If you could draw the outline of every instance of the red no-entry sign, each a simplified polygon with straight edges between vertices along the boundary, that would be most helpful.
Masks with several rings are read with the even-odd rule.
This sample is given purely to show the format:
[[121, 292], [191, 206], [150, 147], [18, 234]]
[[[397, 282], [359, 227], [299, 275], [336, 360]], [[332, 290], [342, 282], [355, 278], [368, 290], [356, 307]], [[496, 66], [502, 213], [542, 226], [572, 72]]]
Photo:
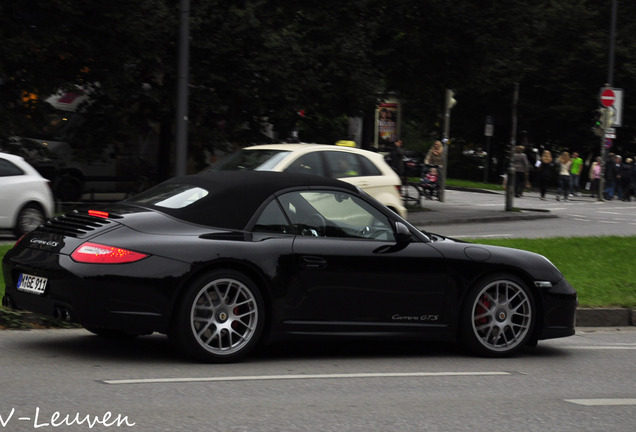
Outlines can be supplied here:
[[616, 100], [616, 95], [614, 91], [610, 88], [604, 88], [601, 93], [600, 97], [600, 101], [601, 105], [605, 107], [609, 107], [613, 106]]

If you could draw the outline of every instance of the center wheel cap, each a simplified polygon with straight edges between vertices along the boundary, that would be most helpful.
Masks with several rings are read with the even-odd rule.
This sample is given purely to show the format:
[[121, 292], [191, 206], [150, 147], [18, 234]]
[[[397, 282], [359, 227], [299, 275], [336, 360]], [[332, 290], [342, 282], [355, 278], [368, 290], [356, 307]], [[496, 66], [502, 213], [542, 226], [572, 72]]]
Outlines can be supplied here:
[[228, 313], [225, 311], [220, 311], [217, 315], [217, 321], [222, 322], [220, 323], [227, 321], [228, 317]]
[[505, 320], [507, 316], [505, 312], [504, 311], [500, 311], [497, 313], [497, 317], [499, 321], [503, 321]]

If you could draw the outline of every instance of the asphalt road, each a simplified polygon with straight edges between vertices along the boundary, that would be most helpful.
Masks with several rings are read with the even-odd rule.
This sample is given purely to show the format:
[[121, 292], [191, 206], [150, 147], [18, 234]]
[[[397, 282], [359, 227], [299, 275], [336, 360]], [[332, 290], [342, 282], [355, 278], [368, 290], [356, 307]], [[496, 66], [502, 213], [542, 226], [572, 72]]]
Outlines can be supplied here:
[[154, 335], [119, 343], [93, 336], [82, 330], [0, 331], [0, 347], [3, 363], [0, 369], [0, 429], [10, 431], [89, 431], [91, 422], [98, 422], [93, 430], [242, 432], [407, 431], [624, 431], [633, 430], [636, 416], [636, 376], [633, 372], [633, 360], [636, 349], [635, 329], [585, 329], [573, 337], [547, 341], [510, 359], [487, 359], [464, 356], [451, 344], [420, 343], [366, 344], [297, 344], [273, 346], [239, 364], [211, 365], [192, 363], [175, 354], [164, 336]]

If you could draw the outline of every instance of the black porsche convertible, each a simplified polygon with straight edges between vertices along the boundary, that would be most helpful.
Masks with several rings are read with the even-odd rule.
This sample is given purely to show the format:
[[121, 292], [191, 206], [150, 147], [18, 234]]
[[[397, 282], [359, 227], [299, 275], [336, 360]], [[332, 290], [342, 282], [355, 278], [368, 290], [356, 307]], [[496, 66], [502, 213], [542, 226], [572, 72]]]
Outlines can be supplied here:
[[420, 231], [351, 184], [324, 177], [281, 173], [240, 171], [207, 173], [173, 178], [129, 199], [109, 205], [72, 211], [56, 218], [21, 238], [2, 260], [6, 287], [3, 305], [80, 323], [94, 334], [112, 337], [128, 337], [158, 332], [166, 334], [184, 354], [206, 362], [229, 362], [243, 357], [259, 343], [288, 338], [328, 337], [341, 338], [451, 338], [477, 355], [507, 356], [542, 339], [573, 336], [578, 295], [556, 267], [543, 256], [520, 250], [471, 244]]

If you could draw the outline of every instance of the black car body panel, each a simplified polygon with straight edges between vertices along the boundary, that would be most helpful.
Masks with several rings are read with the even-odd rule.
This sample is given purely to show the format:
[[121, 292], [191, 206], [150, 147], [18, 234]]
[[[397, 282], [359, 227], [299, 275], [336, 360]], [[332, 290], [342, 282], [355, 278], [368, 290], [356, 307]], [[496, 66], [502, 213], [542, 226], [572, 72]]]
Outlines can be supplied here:
[[[322, 177], [263, 172], [213, 172], [173, 179], [130, 200], [100, 208], [75, 211], [55, 219], [26, 236], [4, 256], [3, 265], [6, 288], [3, 304], [81, 323], [88, 328], [113, 329], [142, 334], [153, 332], [170, 333], [182, 304], [198, 278], [222, 269], [242, 274], [256, 285], [265, 305], [258, 318], [263, 320], [263, 337], [270, 340], [310, 336], [362, 337], [366, 336], [457, 337], [469, 293], [492, 274], [505, 274], [527, 287], [534, 303], [532, 337], [538, 339], [573, 335], [577, 293], [547, 259], [531, 252], [462, 242], [419, 231], [351, 185]], [[330, 196], [335, 204], [357, 205], [375, 218], [372, 225], [354, 229], [355, 217], [347, 213], [331, 215], [340, 221], [332, 226], [329, 218], [325, 235], [318, 235], [317, 230], [304, 228], [294, 219], [311, 206], [284, 197], [319, 197], [313, 204], [319, 206]], [[76, 261], [71, 255], [86, 243], [110, 246], [144, 254], [143, 258], [133, 262], [108, 264]], [[185, 185], [200, 191], [198, 201], [179, 206], [156, 199], [172, 189]], [[46, 278], [46, 288], [39, 294], [17, 289], [21, 274]], [[400, 240], [395, 227], [408, 231], [409, 240]]]

